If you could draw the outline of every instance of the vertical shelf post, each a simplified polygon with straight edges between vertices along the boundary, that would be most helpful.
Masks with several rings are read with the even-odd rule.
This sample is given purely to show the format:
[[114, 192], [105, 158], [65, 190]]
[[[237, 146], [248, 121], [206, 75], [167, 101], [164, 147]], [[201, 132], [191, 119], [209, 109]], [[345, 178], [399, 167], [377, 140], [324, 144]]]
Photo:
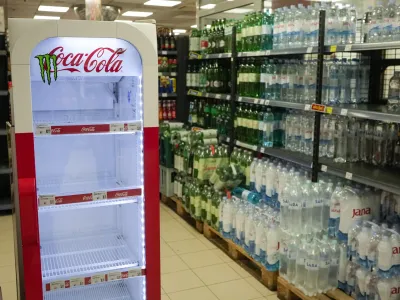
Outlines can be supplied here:
[[236, 111], [237, 86], [237, 60], [236, 37], [236, 26], [232, 26], [232, 37], [231, 42], [232, 40], [231, 53], [231, 94], [230, 92], [231, 97], [230, 106], [231, 114], [231, 118], [229, 126], [230, 127], [229, 134], [230, 141], [229, 142], [229, 153], [232, 153], [235, 143], [234, 136], [235, 138], [234, 127], [234, 122]]

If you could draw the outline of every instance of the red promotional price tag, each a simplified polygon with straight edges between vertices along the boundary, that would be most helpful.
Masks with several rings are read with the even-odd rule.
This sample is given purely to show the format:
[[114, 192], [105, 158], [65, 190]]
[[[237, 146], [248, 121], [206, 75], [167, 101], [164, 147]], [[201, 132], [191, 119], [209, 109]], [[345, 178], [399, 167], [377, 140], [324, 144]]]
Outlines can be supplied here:
[[325, 106], [325, 105], [313, 103], [311, 106], [311, 110], [319, 112], [325, 112], [326, 107]]

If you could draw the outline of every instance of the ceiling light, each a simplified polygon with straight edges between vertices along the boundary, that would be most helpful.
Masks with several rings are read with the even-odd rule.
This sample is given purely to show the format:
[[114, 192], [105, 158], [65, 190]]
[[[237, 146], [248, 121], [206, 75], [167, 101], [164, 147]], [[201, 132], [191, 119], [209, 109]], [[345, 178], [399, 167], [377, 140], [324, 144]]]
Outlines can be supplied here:
[[58, 20], [61, 18], [58, 16], [48, 16], [36, 15], [35, 14], [34, 19], [45, 19], [54, 20]]
[[186, 33], [186, 30], [184, 29], [173, 29], [173, 32], [176, 33]]
[[180, 35], [182, 33], [177, 32], [174, 32], [174, 35]]
[[192, 25], [189, 27], [193, 28], [197, 28], [197, 27], [196, 23], [195, 25]]
[[207, 27], [205, 28], [210, 29], [211, 28], [211, 24], [209, 24], [205, 26]]
[[128, 20], [114, 20], [114, 22], [128, 23], [132, 23], [134, 21]]
[[147, 17], [153, 14], [153, 12], [149, 12], [133, 11], [128, 11], [124, 13], [123, 12], [122, 16], [131, 17]]
[[64, 13], [68, 11], [69, 9], [69, 7], [56, 6], [52, 6], [40, 5], [38, 9], [38, 11], [53, 12], [59, 12]]
[[145, 1], [144, 5], [156, 6], [171, 7], [175, 6], [181, 3], [181, 1], [163, 0], [150, 0], [146, 2]]
[[199, 9], [212, 9], [217, 5], [215, 4], [207, 4], [199, 7], [201, 8]]
[[247, 13], [255, 11], [252, 9], [240, 8], [236, 8], [234, 9], [233, 9], [225, 11], [223, 12], [226, 13], [240, 14]]

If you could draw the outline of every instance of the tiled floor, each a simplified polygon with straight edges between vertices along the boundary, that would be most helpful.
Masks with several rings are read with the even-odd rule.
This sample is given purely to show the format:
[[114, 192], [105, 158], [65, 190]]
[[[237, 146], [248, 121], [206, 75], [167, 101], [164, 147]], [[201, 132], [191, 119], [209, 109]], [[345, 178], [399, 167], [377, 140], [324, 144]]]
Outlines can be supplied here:
[[160, 203], [161, 223], [161, 270], [162, 300], [266, 300], [277, 300], [276, 293], [270, 291], [205, 238], [167, 207]]
[[[277, 300], [276, 293], [270, 291], [216, 247], [167, 207], [161, 204], [161, 262], [162, 300], [266, 300]], [[12, 220], [11, 216], [0, 216], [0, 284], [4, 300], [17, 300], [16, 292], [13, 235]]]

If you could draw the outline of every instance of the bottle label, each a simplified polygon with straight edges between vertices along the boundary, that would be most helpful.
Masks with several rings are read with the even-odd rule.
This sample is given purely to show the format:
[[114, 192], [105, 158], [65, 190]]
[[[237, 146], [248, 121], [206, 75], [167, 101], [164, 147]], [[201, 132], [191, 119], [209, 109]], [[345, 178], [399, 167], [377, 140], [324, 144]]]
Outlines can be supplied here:
[[264, 122], [262, 121], [258, 121], [258, 129], [259, 131], [263, 131], [264, 126]]
[[248, 76], [248, 82], [257, 82], [257, 78], [256, 73], [249, 73]]
[[254, 35], [256, 36], [260, 36], [262, 33], [262, 26], [258, 25], [259, 26], [255, 26], [254, 29]]
[[260, 76], [260, 82], [263, 83], [267, 83], [268, 81], [268, 74], [266, 73], [261, 73]]
[[318, 262], [317, 260], [307, 259], [306, 258], [306, 262], [305, 266], [306, 270], [314, 271], [318, 271]]
[[258, 130], [258, 126], [259, 128], [258, 124], [258, 120], [253, 120], [252, 123], [252, 127], [254, 130]]

